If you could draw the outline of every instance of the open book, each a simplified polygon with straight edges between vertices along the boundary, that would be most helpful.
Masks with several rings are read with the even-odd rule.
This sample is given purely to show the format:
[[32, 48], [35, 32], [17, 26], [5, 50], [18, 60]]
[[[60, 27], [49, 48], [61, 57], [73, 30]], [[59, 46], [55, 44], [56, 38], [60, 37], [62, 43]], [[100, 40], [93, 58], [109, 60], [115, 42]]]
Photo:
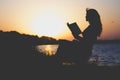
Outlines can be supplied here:
[[78, 35], [82, 33], [79, 27], [76, 22], [69, 24], [68, 22], [67, 25], [71, 31], [73, 33], [71, 34]]

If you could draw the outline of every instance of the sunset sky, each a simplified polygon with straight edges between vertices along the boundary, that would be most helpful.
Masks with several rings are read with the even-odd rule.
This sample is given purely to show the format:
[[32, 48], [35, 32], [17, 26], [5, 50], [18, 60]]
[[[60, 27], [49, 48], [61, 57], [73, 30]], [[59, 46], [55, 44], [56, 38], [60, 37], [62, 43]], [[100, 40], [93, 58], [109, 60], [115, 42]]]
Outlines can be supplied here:
[[32, 35], [45, 36], [49, 36], [53, 37], [57, 39], [65, 39], [72, 40], [73, 38], [70, 31], [67, 26], [66, 24], [67, 22], [71, 23], [73, 22], [77, 22], [82, 31], [88, 26], [88, 22], [85, 21], [86, 9], [87, 8], [92, 8], [96, 9], [99, 13], [100, 14], [103, 26], [103, 31], [101, 37], [98, 39], [120, 39], [120, 5], [119, 7], [120, 0], [0, 0], [0, 30], [7, 31], [17, 31], [21, 33], [24, 33]]

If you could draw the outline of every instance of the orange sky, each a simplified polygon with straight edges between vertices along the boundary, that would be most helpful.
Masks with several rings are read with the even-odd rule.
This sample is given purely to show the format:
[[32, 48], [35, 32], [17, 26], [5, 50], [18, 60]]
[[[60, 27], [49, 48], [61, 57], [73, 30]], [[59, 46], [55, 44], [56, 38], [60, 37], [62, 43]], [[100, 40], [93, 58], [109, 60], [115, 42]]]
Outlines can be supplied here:
[[82, 31], [86, 28], [88, 24], [85, 20], [85, 13], [86, 15], [85, 9], [88, 8], [95, 8], [100, 13], [103, 26], [103, 32], [100, 38], [101, 39], [120, 39], [120, 16], [120, 9], [119, 11], [120, 5], [119, 7], [120, 0], [78, 0], [0, 0], [0, 30], [9, 31], [13, 30], [17, 31], [21, 33], [32, 34], [40, 36], [44, 35], [46, 36], [50, 36], [59, 39], [63, 38], [64, 39], [69, 39], [69, 40], [73, 39], [73, 38], [70, 31], [66, 25], [67, 22], [73, 23], [71, 22], [77, 22], [80, 27]]

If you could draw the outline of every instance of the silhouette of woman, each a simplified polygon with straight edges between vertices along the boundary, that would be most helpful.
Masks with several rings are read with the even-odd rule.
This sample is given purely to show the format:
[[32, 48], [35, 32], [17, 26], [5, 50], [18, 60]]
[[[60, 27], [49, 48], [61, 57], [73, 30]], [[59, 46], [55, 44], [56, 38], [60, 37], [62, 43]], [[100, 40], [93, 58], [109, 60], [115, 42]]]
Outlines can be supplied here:
[[[86, 13], [87, 11], [86, 16], [86, 21], [90, 22], [89, 23], [89, 25], [82, 33], [83, 37], [78, 36], [80, 35], [74, 35], [73, 33], [74, 38], [76, 38], [78, 40], [85, 40], [86, 41], [87, 39], [88, 42], [93, 42], [97, 40], [97, 37], [99, 37], [102, 31], [102, 26], [100, 18], [100, 16], [96, 10], [94, 9], [86, 9]], [[90, 40], [91, 40], [92, 41], [90, 41]]]
[[[78, 63], [85, 64], [83, 63], [87, 63], [89, 58], [92, 53], [92, 49], [93, 45], [97, 39], [97, 37], [99, 37], [102, 31], [102, 26], [100, 16], [98, 12], [94, 9], [86, 9], [86, 21], [90, 22], [89, 23], [88, 27], [81, 33], [83, 37], [80, 37], [82, 36], [72, 34], [76, 40], [71, 41], [73, 42], [67, 41], [60, 41], [59, 45], [60, 45], [58, 49], [57, 55], [58, 55], [62, 58], [60, 59], [64, 58], [68, 59], [69, 57], [69, 59]], [[65, 57], [66, 56], [68, 57]]]

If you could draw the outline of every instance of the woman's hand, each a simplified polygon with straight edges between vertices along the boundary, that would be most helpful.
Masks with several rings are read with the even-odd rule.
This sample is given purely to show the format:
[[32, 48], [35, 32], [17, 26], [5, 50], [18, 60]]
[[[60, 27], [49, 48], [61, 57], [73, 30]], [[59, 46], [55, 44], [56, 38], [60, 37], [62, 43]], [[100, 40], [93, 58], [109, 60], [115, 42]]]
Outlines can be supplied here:
[[83, 38], [78, 35], [72, 34], [73, 35], [75, 39], [80, 40]]

